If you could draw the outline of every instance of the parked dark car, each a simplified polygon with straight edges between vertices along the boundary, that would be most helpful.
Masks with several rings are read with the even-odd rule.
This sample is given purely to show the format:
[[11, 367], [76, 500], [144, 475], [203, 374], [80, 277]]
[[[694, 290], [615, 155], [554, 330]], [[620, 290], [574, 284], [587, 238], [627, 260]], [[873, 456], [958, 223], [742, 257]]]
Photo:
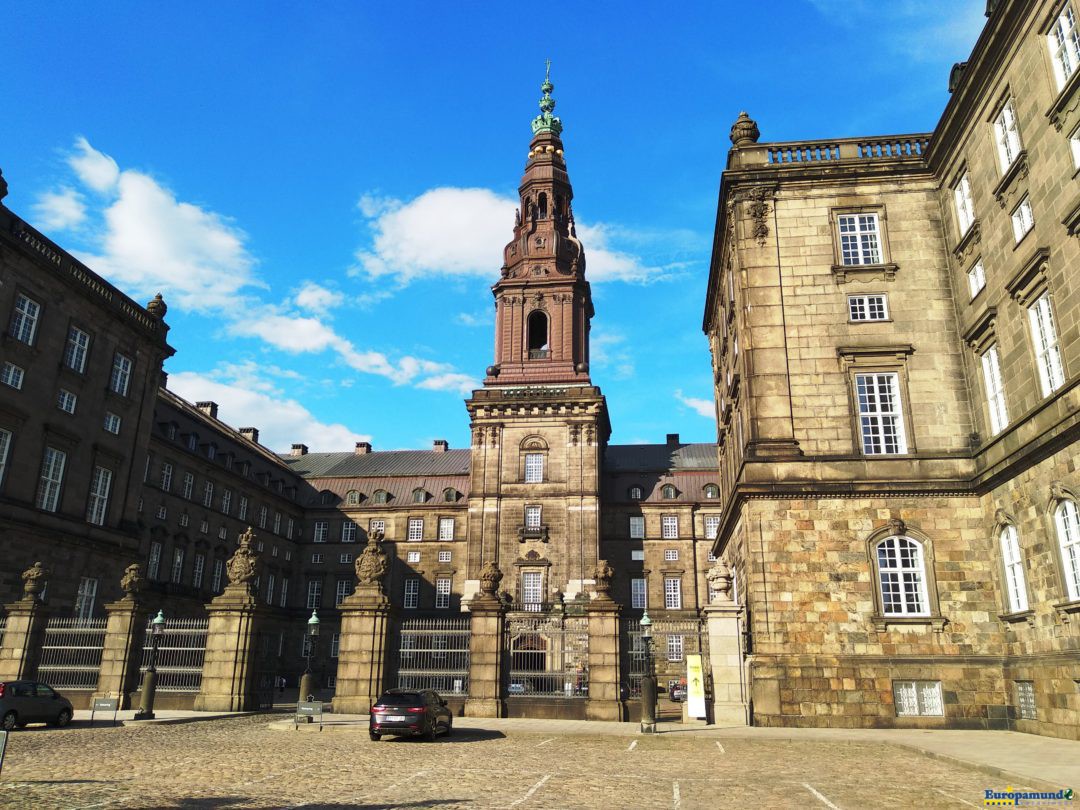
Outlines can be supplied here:
[[682, 686], [676, 686], [671, 689], [669, 696], [671, 701], [676, 702], [681, 702], [686, 700], [686, 688]]
[[72, 703], [46, 684], [27, 680], [14, 681], [0, 682], [0, 728], [10, 731], [15, 728], [21, 728], [30, 723], [44, 722], [60, 727], [68, 726], [73, 716]]
[[447, 702], [432, 690], [393, 689], [384, 693], [372, 707], [369, 724], [369, 735], [372, 740], [379, 740], [382, 735], [409, 736], [420, 736], [429, 741], [434, 741], [440, 732], [450, 736], [452, 729], [452, 714], [447, 707]]

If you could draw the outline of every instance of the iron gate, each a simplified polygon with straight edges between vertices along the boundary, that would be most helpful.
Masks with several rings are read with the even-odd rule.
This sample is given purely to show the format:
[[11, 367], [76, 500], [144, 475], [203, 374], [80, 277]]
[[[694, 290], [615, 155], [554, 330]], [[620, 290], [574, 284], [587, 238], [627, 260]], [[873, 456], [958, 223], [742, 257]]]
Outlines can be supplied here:
[[[157, 651], [156, 668], [158, 675], [157, 692], [197, 693], [200, 688], [205, 655], [206, 640], [209, 620], [205, 618], [166, 619]], [[144, 642], [141, 668], [144, 672], [150, 664], [152, 636], [152, 622], [148, 622]]]
[[505, 645], [510, 662], [508, 693], [509, 697], [587, 698], [589, 681], [588, 662], [589, 643], [587, 617], [557, 614], [508, 618], [505, 625]]
[[52, 617], [47, 621], [36, 675], [36, 679], [47, 683], [60, 690], [92, 690], [97, 687], [106, 632], [106, 618], [92, 618]]
[[444, 694], [464, 695], [468, 693], [471, 629], [471, 616], [461, 616], [429, 618], [408, 618], [401, 621], [398, 675], [398, 687], [410, 689], [432, 689]]
[[[663, 691], [674, 681], [686, 682], [686, 656], [692, 654], [702, 654], [704, 668], [708, 673], [708, 636], [704, 619], [655, 619], [652, 626], [652, 649], [658, 688]], [[629, 696], [637, 699], [641, 694], [641, 680], [646, 670], [647, 660], [645, 641], [638, 619], [626, 619], [621, 622], [623, 630], [623, 648], [626, 652]]]

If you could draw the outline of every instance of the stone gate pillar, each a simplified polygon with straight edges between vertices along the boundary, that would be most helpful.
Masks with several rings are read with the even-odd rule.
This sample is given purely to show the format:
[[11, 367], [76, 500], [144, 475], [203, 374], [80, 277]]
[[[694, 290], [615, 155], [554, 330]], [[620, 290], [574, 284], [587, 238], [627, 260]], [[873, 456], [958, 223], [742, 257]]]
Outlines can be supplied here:
[[98, 684], [93, 697], [118, 698], [120, 710], [131, 708], [133, 695], [139, 690], [139, 672], [141, 664], [143, 644], [149, 611], [139, 598], [144, 582], [140, 565], [134, 564], [127, 568], [120, 583], [126, 594], [120, 600], [104, 605], [108, 616]]
[[392, 609], [383, 589], [382, 581], [389, 567], [387, 556], [380, 546], [382, 535], [378, 530], [370, 532], [367, 544], [355, 562], [358, 584], [353, 594], [345, 598], [338, 607], [341, 617], [338, 665], [333, 709], [335, 713], [354, 714], [366, 714], [385, 687], [387, 643]]
[[22, 574], [24, 585], [24, 597], [19, 601], [5, 605], [6, 623], [0, 653], [0, 680], [14, 680], [34, 677], [36, 670], [49, 612], [40, 599], [50, 572], [37, 561], [33, 566]]
[[586, 710], [586, 719], [621, 721], [625, 715], [621, 692], [620, 662], [619, 605], [612, 600], [609, 591], [614, 571], [605, 560], [599, 560], [595, 569], [596, 595], [587, 605], [589, 646], [588, 660], [589, 668], [589, 694]]
[[719, 560], [706, 575], [714, 598], [704, 609], [708, 636], [709, 658], [703, 664], [711, 669], [713, 704], [713, 723], [725, 726], [744, 726], [749, 724], [748, 693], [743, 662], [741, 629], [744, 609], [730, 598], [732, 576], [726, 564]]
[[503, 717], [506, 713], [502, 695], [503, 641], [505, 621], [505, 607], [496, 594], [498, 586], [503, 576], [495, 563], [488, 561], [480, 572], [481, 590], [471, 602], [470, 658], [468, 696], [465, 705], [465, 715], [472, 717]]
[[258, 707], [252, 686], [255, 660], [255, 641], [258, 625], [265, 615], [265, 609], [259, 607], [252, 590], [258, 556], [253, 548], [254, 534], [250, 527], [239, 539], [238, 549], [227, 563], [228, 584], [221, 595], [212, 600], [206, 607], [209, 618], [203, 671], [200, 690], [193, 704], [196, 711], [242, 711]]

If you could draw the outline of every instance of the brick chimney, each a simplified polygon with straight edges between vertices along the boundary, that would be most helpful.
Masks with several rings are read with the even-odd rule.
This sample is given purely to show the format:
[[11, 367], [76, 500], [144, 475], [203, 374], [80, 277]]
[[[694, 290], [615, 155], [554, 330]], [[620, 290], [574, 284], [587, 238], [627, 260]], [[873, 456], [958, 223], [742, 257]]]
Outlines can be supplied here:
[[307, 454], [309, 449], [307, 445], [300, 443], [294, 443], [291, 447], [291, 456], [303, 456]]
[[435, 439], [433, 443], [433, 451], [437, 453], [445, 453], [449, 448], [448, 441], [444, 439]]
[[666, 444], [669, 446], [678, 446], [680, 443], [680, 435], [677, 433], [670, 433], [666, 435]]
[[252, 427], [243, 427], [239, 429], [240, 434], [246, 439], [257, 444], [259, 440], [259, 429]]
[[357, 442], [355, 445], [355, 455], [364, 455], [372, 453], [372, 445], [368, 442]]
[[218, 403], [211, 401], [201, 401], [196, 403], [196, 408], [200, 411], [209, 416], [216, 419], [218, 414]]

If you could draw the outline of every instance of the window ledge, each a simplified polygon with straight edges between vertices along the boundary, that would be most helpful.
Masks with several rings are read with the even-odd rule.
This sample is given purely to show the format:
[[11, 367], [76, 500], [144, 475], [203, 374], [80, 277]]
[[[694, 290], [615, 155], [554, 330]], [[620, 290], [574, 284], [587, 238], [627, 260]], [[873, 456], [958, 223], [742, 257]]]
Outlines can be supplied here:
[[886, 630], [891, 626], [913, 626], [924, 625], [933, 627], [935, 632], [942, 632], [948, 621], [944, 616], [889, 616], [876, 614], [871, 617], [872, 624], [875, 630], [880, 631]]
[[1010, 205], [1011, 199], [1016, 194], [1016, 188], [1020, 180], [1024, 179], [1028, 176], [1029, 170], [1026, 150], [1021, 150], [1006, 171], [1002, 178], [994, 189], [993, 194], [1002, 209], [1006, 209]]
[[974, 251], [974, 246], [981, 242], [981, 227], [978, 219], [975, 219], [968, 229], [953, 249], [953, 254], [962, 265], [966, 265], [969, 254]]
[[1033, 609], [1023, 611], [1003, 613], [998, 615], [999, 620], [1006, 623], [1017, 623], [1025, 621], [1030, 625], [1034, 624], [1035, 613]]
[[1069, 623], [1070, 615], [1080, 613], [1080, 599], [1075, 600], [1071, 600], [1055, 603], [1053, 606], [1061, 616], [1062, 622]]
[[1045, 114], [1056, 131], [1060, 132], [1064, 127], [1070, 117], [1080, 106], [1080, 92], [1077, 92], [1080, 87], [1080, 70], [1076, 70], [1067, 81]]
[[838, 265], [833, 265], [831, 269], [836, 283], [841, 284], [853, 279], [858, 279], [862, 281], [878, 280], [893, 281], [898, 270], [898, 265], [891, 263], [886, 264]]
[[1080, 235], [1080, 200], [1079, 198], [1061, 221], [1066, 228], [1069, 235], [1072, 236]]

